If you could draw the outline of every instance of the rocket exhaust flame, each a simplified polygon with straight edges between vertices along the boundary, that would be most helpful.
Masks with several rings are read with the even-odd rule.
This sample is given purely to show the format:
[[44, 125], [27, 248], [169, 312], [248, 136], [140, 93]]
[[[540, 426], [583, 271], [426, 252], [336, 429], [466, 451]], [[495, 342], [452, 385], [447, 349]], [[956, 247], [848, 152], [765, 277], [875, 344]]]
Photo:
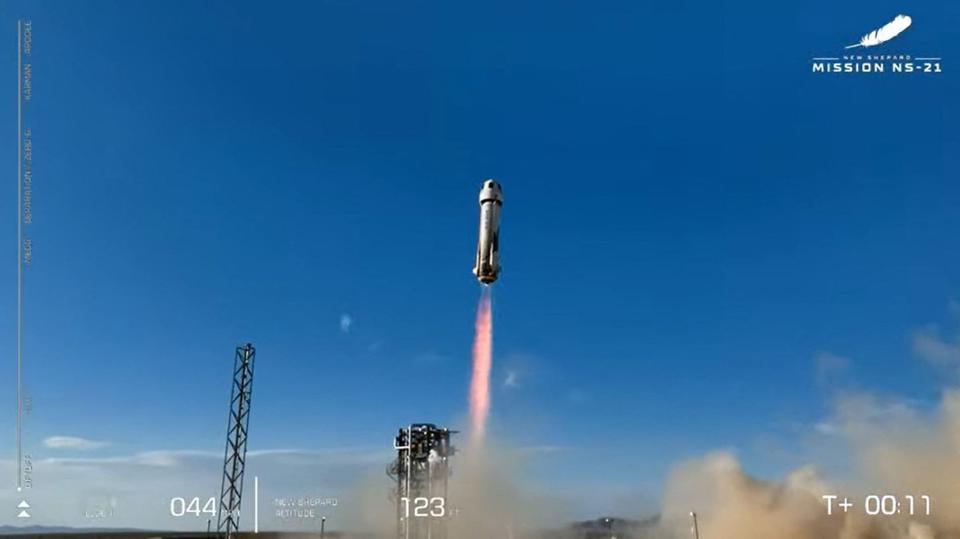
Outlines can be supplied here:
[[482, 443], [484, 437], [487, 418], [490, 406], [490, 376], [492, 360], [492, 336], [491, 295], [489, 288], [484, 287], [478, 302], [475, 325], [475, 333], [472, 354], [472, 371], [469, 394], [471, 441], [476, 445]]

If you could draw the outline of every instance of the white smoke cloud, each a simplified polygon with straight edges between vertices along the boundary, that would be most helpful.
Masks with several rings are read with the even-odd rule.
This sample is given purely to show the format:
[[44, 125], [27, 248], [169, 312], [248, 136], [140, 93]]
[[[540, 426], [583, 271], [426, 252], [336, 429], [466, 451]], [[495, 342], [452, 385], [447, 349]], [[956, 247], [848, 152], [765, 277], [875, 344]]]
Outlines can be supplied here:
[[339, 325], [340, 331], [344, 333], [349, 333], [354, 322], [352, 316], [345, 313], [340, 315]]

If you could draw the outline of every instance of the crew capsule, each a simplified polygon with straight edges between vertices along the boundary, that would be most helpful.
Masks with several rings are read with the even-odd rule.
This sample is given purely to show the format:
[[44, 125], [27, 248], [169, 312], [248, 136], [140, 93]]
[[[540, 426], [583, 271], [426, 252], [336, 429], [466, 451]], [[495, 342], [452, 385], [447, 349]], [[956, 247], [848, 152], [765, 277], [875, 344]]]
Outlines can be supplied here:
[[479, 195], [480, 215], [478, 243], [475, 264], [473, 272], [481, 283], [488, 284], [493, 283], [498, 277], [500, 271], [499, 254], [499, 225], [500, 209], [502, 205], [502, 192], [500, 184], [492, 179], [488, 179], [483, 182]]

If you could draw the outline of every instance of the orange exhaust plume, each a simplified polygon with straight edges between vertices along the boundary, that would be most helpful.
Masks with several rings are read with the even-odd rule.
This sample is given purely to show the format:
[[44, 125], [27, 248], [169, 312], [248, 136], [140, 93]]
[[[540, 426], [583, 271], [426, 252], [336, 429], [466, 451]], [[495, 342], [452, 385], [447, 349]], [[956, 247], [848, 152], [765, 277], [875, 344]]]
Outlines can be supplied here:
[[475, 334], [472, 355], [472, 373], [469, 394], [471, 440], [476, 444], [481, 444], [484, 437], [487, 418], [490, 407], [490, 376], [492, 361], [492, 323], [490, 290], [485, 288], [482, 293], [478, 304], [475, 325]]

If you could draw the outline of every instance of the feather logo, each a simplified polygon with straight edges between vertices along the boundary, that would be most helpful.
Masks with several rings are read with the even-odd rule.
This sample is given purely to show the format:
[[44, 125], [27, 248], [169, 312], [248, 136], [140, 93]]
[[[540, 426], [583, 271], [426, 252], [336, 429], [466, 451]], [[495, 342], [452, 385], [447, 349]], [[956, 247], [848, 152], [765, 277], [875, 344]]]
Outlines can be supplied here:
[[844, 48], [848, 49], [858, 47], [870, 47], [879, 45], [894, 38], [908, 28], [912, 23], [911, 17], [901, 14], [895, 17], [892, 21], [883, 26], [864, 35], [857, 44], [850, 45]]

